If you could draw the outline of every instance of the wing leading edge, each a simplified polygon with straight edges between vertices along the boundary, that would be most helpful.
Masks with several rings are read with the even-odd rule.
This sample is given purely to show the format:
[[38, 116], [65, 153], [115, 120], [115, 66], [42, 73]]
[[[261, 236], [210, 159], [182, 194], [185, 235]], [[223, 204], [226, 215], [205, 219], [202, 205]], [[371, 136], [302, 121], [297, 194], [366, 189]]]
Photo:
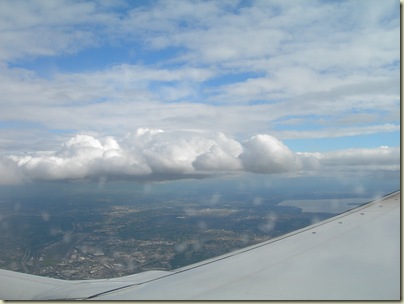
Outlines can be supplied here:
[[327, 220], [277, 238], [218, 257], [172, 271], [151, 271], [115, 279], [72, 281], [60, 280], [0, 270], [0, 299], [79, 299], [114, 300], [171, 300], [198, 300], [218, 299], [227, 300], [251, 300], [255, 299], [276, 300], [294, 299], [303, 300], [397, 300], [401, 299], [400, 282], [400, 190], [382, 198], [349, 211]]

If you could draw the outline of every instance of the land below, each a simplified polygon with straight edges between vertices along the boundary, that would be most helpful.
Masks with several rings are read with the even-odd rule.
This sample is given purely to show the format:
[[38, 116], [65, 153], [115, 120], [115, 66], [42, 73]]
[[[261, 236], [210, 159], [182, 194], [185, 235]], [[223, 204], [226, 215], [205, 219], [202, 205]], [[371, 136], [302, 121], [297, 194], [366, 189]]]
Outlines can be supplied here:
[[291, 196], [273, 195], [254, 197], [240, 191], [219, 196], [190, 193], [178, 197], [162, 194], [147, 195], [134, 193], [117, 195], [96, 192], [90, 195], [85, 193], [24, 196], [12, 195], [0, 197], [0, 241], [2, 245], [0, 249], [0, 268], [43, 276], [65, 279], [95, 279], [116, 277], [133, 274], [149, 270], [171, 270], [213, 257], [276, 237], [325, 219], [336, 214], [331, 212], [303, 212], [303, 208], [278, 204], [287, 199], [295, 199]]

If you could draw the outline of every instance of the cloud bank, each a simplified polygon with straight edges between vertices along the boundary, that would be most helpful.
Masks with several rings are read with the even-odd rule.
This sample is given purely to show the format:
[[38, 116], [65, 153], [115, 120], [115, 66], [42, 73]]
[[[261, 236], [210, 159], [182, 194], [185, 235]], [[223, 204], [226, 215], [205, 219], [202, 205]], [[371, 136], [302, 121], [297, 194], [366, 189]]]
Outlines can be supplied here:
[[158, 129], [141, 128], [119, 140], [110, 136], [97, 138], [91, 135], [79, 134], [66, 141], [57, 151], [45, 151], [21, 155], [12, 155], [0, 158], [0, 184], [11, 184], [26, 181], [104, 180], [118, 179], [125, 180], [164, 180], [200, 177], [208, 177], [213, 175], [249, 172], [264, 174], [275, 174], [325, 170], [329, 168], [336, 169], [359, 168], [373, 170], [399, 170], [399, 148], [354, 149], [324, 153], [295, 153], [275, 137], [265, 134], [258, 134], [243, 142], [239, 142], [221, 133], [189, 131], [165, 131]]

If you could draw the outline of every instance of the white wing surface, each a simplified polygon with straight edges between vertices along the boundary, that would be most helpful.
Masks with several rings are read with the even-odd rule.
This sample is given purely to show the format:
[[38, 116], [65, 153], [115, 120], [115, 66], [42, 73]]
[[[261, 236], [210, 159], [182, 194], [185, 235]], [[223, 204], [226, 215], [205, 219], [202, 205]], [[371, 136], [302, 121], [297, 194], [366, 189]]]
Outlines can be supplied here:
[[59, 280], [8, 271], [0, 269], [0, 299], [84, 299], [107, 300], [210, 300], [291, 300], [401, 300], [400, 280], [400, 192], [398, 191], [382, 198], [319, 223], [271, 240], [221, 256], [172, 271], [151, 271], [115, 279], [72, 281]]

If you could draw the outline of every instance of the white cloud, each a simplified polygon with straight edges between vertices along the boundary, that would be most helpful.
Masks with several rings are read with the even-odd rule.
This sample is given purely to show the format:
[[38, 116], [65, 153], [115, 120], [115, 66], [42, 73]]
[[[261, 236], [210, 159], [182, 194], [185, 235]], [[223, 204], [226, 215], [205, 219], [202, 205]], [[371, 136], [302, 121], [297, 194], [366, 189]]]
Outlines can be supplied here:
[[269, 135], [263, 134], [259, 134], [244, 143], [244, 150], [240, 157], [244, 167], [248, 171], [260, 173], [274, 172], [277, 173], [296, 170], [296, 159], [294, 153], [287, 148], [284, 144], [277, 139]]
[[375, 171], [380, 170], [395, 171], [400, 170], [400, 147], [392, 147], [382, 146], [378, 148], [358, 149], [350, 149], [320, 153], [297, 153], [298, 156], [304, 158], [314, 158], [324, 170], [328, 170], [332, 171], [337, 170], [360, 171], [365, 170], [373, 170]]
[[198, 170], [218, 170], [216, 171], [225, 170], [237, 170], [242, 169], [242, 164], [240, 161], [239, 157], [243, 150], [243, 146], [238, 142], [233, 139], [227, 137], [222, 133], [218, 133], [216, 139], [216, 143], [206, 152], [198, 156], [193, 163], [193, 166]]
[[13, 160], [23, 174], [27, 177], [34, 180], [63, 180], [93, 178], [99, 178], [105, 175], [112, 177], [116, 175], [119, 177], [145, 175], [151, 172], [149, 167], [141, 162], [136, 155], [126, 153], [113, 138], [109, 137], [103, 139], [102, 141], [88, 135], [77, 135], [68, 141], [57, 152], [37, 153], [26, 156], [11, 155], [9, 159]]
[[113, 5], [104, 5], [104, 2], [53, 1], [49, 4], [42, 1], [32, 1], [28, 4], [24, 1], [3, 2], [0, 11], [2, 15], [0, 26], [2, 30], [4, 42], [0, 48], [0, 58], [9, 59], [23, 56], [56, 55], [60, 53], [72, 53], [93, 45], [98, 46], [110, 43], [118, 44], [122, 41], [131, 42], [137, 41], [152, 50], [179, 47], [185, 49], [177, 59], [200, 64], [218, 64], [222, 67], [272, 72], [274, 68], [285, 67], [308, 66], [315, 71], [340, 68], [347, 69], [378, 67], [399, 57], [399, 45], [397, 39], [399, 32], [398, 4], [394, 1], [382, 1], [355, 2], [335, 3], [331, 2], [311, 1], [304, 3], [292, 2], [284, 4], [277, 1], [258, 1], [245, 5], [232, 1], [216, 1], [202, 2], [182, 1], [180, 6], [176, 1], [159, 1], [131, 8], [118, 2]]
[[241, 143], [220, 133], [188, 131], [167, 131], [144, 128], [119, 140], [112, 137], [101, 137], [79, 134], [68, 140], [56, 151], [39, 152], [21, 155], [12, 155], [0, 159], [0, 184], [7, 184], [31, 180], [35, 181], [52, 180], [94, 180], [117, 179], [157, 180], [199, 177], [240, 172], [249, 172], [269, 174], [317, 171], [331, 170], [399, 170], [399, 148], [382, 147], [375, 149], [355, 149], [323, 153], [294, 153], [280, 141], [272, 136], [261, 133]]
[[[306, 2], [264, 1], [247, 2], [221, 1], [163, 1], [149, 2], [145, 4], [114, 1], [20, 1], [0, 2], [0, 89], [2, 93], [0, 121], [28, 123], [19, 136], [13, 137], [19, 129], [6, 130], [0, 142], [2, 151], [38, 150], [40, 144], [50, 149], [70, 136], [85, 130], [121, 137], [126, 132], [146, 125], [154, 128], [220, 131], [240, 139], [259, 133], [267, 133], [282, 138], [312, 138], [370, 134], [398, 131], [399, 85], [399, 4], [395, 1], [354, 1], [336, 2], [310, 1]], [[127, 162], [146, 166], [130, 169], [136, 172], [170, 171], [178, 173], [215, 170], [234, 170], [249, 166], [250, 170], [261, 171], [251, 160], [246, 163], [248, 152], [243, 150], [256, 145], [267, 150], [266, 141], [259, 139], [233, 143], [202, 142], [205, 148], [197, 150], [198, 142], [180, 142], [184, 159], [173, 157], [180, 155], [166, 134], [160, 134], [160, 144], [147, 146], [136, 161], [126, 154], [109, 158], [115, 165], [105, 165], [106, 160], [97, 153], [98, 169], [104, 172]], [[65, 170], [49, 171], [51, 167], [64, 168], [67, 164], [63, 155], [36, 166], [48, 174], [63, 177]], [[116, 63], [97, 57], [104, 46], [123, 51], [124, 62]], [[340, 121], [336, 126], [330, 123], [319, 130], [307, 130], [304, 126], [314, 116], [319, 116], [331, 122]], [[277, 122], [287, 117], [299, 122], [287, 131], [275, 131]], [[80, 177], [95, 173], [94, 163], [77, 156], [85, 165], [77, 171]], [[75, 59], [75, 72], [63, 71], [64, 58]], [[86, 60], [99, 63], [85, 72], [80, 65]], [[102, 147], [86, 147], [93, 153], [108, 150], [101, 141]], [[35, 58], [54, 64], [48, 71]], [[94, 53], [94, 58], [80, 57], [83, 50]], [[358, 118], [370, 125], [357, 125]], [[244, 156], [238, 159], [241, 144]], [[53, 133], [60, 129], [68, 133]], [[121, 145], [117, 151], [127, 151]]]
[[[69, 1], [61, 0], [47, 1], [35, 0], [27, 2], [22, 0], [0, 2], [0, 28], [2, 32], [0, 51], [0, 61], [14, 61], [23, 58], [29, 58], [41, 56], [55, 56], [61, 54], [73, 54], [87, 47], [99, 46], [107, 40], [112, 39], [116, 32], [115, 28], [119, 22], [119, 15], [110, 9], [122, 7], [123, 4], [115, 0], [113, 5], [105, 1]], [[100, 31], [108, 35], [98, 35]]]
[[[202, 98], [198, 92], [199, 82], [212, 76], [212, 72], [206, 69], [182, 68], [175, 70], [163, 70], [127, 65], [120, 65], [101, 72], [92, 72], [73, 74], [57, 74], [54, 79], [47, 80], [40, 78], [25, 70], [17, 69], [4, 69], [0, 76], [0, 90], [2, 91], [0, 121], [24, 121], [39, 125], [49, 129], [78, 130], [94, 130], [108, 134], [117, 134], [146, 125], [156, 128], [175, 129], [191, 128], [209, 130], [220, 130], [228, 134], [237, 134], [248, 136], [258, 132], [270, 132], [281, 138], [297, 138], [332, 137], [396, 131], [398, 127], [397, 117], [393, 117], [399, 106], [398, 92], [396, 95], [395, 80], [390, 82], [369, 82], [366, 86], [359, 82], [357, 90], [354, 86], [329, 91], [312, 93], [280, 102], [253, 106], [240, 104], [234, 105], [237, 100], [268, 98], [276, 96], [277, 89], [270, 86], [269, 80], [259, 79], [244, 82], [239, 88], [226, 89], [227, 93], [219, 93], [216, 98], [230, 101], [224, 106], [215, 106], [207, 104], [186, 102], [174, 102], [179, 98], [187, 100], [196, 95]], [[299, 116], [320, 115], [343, 119], [354, 107], [358, 112], [375, 111], [374, 127], [354, 126], [350, 123], [326, 126], [321, 130], [299, 131], [300, 123], [292, 131], [273, 131], [267, 127], [272, 122], [287, 116]], [[161, 82], [156, 88], [151, 84]], [[393, 88], [393, 93], [387, 93]], [[32, 140], [38, 140], [36, 135]], [[304, 122], [313, 118], [308, 117]], [[384, 123], [380, 124], [382, 118]]]
[[400, 131], [400, 125], [385, 123], [387, 124], [364, 126], [351, 126], [343, 128], [337, 128], [333, 127], [326, 129], [319, 130], [301, 131], [298, 130], [294, 131], [275, 131], [274, 134], [279, 137], [283, 139], [290, 139], [313, 138], [331, 138], [347, 136], [354, 136], [370, 134], [385, 133], [392, 132], [396, 132]]
[[[286, 148], [283, 144], [274, 138], [267, 135], [259, 135], [242, 144], [226, 136], [222, 133], [215, 133], [183, 131], [173, 131], [169, 132], [142, 128], [118, 141], [111, 137], [98, 139], [93, 136], [79, 134], [65, 142], [59, 150], [54, 152], [40, 152], [29, 155], [11, 155], [7, 160], [7, 168], [11, 168], [26, 178], [34, 180], [67, 180], [71, 179], [130, 178], [146, 179], [161, 178], [182, 178], [200, 175], [242, 170], [265, 173], [277, 173], [289, 170], [293, 160], [293, 153]], [[257, 156], [263, 168], [259, 168], [260, 164], [256, 162]], [[259, 151], [264, 146], [265, 154]], [[287, 151], [287, 156], [283, 155]]]

